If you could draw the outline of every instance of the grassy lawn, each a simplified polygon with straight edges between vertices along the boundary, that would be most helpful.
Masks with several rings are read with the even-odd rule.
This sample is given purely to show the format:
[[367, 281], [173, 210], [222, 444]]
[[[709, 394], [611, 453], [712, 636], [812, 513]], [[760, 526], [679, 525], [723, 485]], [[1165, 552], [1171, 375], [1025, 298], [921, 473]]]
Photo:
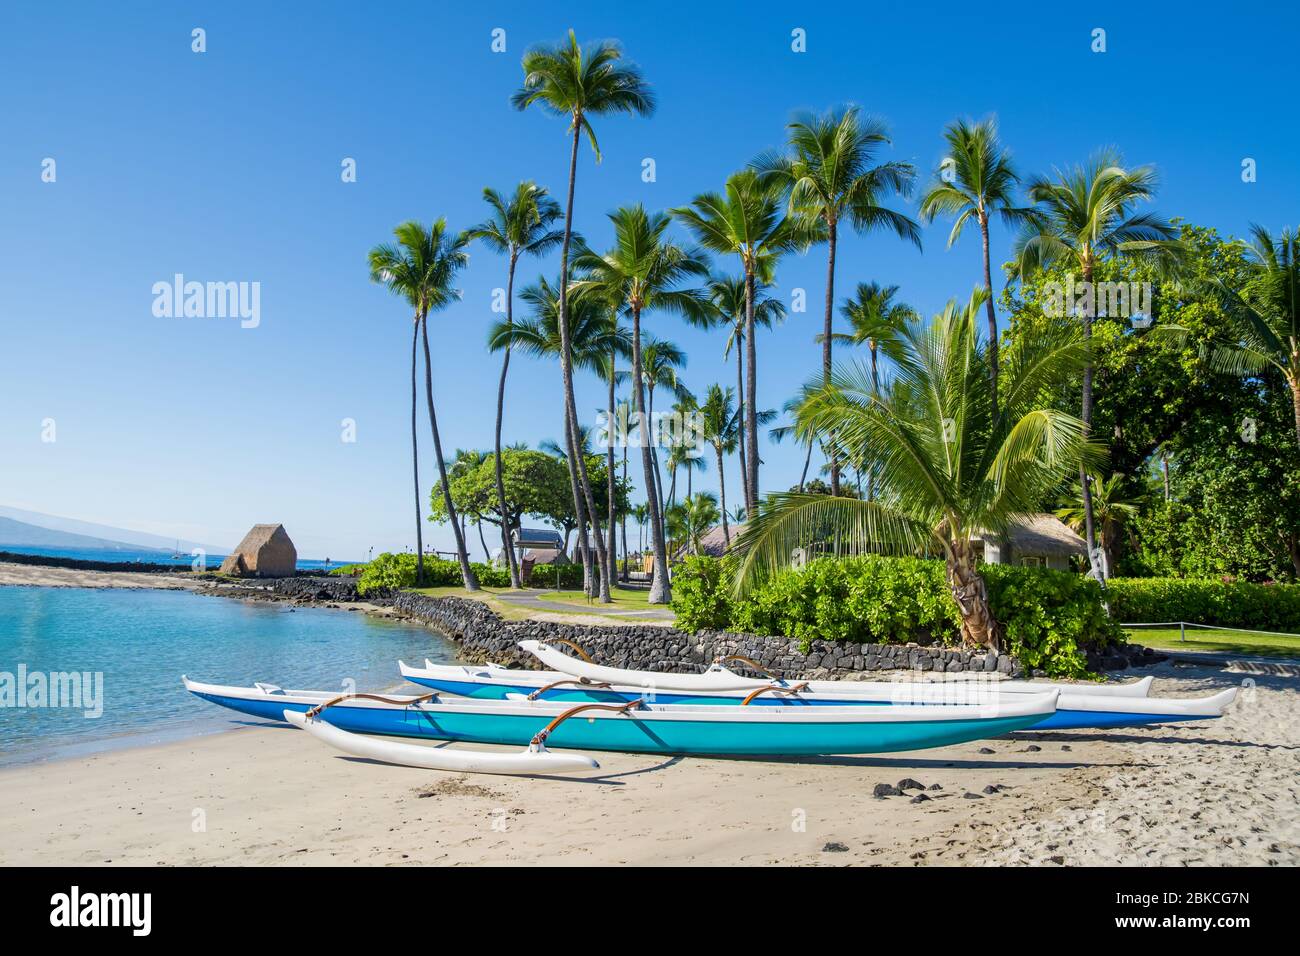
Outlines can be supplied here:
[[1181, 640], [1178, 628], [1127, 628], [1127, 632], [1131, 641], [1154, 648], [1191, 651], [1219, 651], [1249, 656], [1270, 657], [1300, 657], [1300, 635], [1290, 635], [1286, 636], [1188, 628], [1186, 632], [1186, 642]]
[[[649, 590], [614, 588], [611, 593], [613, 606], [630, 610], [645, 610], [651, 607], [648, 602]], [[542, 600], [584, 607], [588, 606], [588, 600], [580, 589], [574, 590], [548, 591], [537, 596]], [[600, 604], [594, 600], [593, 604]]]

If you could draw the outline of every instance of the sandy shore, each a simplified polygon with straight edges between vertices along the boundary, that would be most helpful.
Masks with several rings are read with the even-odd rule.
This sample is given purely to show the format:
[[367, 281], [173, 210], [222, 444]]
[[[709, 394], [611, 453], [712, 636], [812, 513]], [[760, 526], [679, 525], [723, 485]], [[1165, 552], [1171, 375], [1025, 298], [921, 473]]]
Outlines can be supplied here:
[[0, 562], [0, 586], [76, 587], [81, 588], [137, 588], [192, 589], [202, 584], [182, 574], [154, 574], [142, 572], [112, 572], [84, 570]]
[[[261, 725], [183, 742], [0, 771], [0, 865], [23, 864], [682, 864], [876, 864], [1297, 865], [1300, 857], [1300, 681], [1257, 676], [1223, 720], [1137, 730], [1029, 734], [913, 754], [759, 762], [604, 754], [600, 776], [584, 780], [453, 775], [380, 765], [340, 755], [287, 726]], [[1160, 666], [1155, 694], [1203, 694], [1240, 680], [1218, 669]], [[872, 798], [873, 786], [911, 777], [928, 787], [929, 801], [912, 804], [909, 797]]]

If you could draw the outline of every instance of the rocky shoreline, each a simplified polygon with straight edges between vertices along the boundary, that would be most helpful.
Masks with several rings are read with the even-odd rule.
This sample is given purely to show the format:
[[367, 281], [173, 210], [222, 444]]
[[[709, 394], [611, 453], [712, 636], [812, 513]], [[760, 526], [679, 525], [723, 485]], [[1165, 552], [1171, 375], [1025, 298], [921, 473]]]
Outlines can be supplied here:
[[[367, 609], [381, 608], [391, 615], [425, 624], [459, 644], [465, 660], [534, 669], [541, 668], [536, 659], [518, 649], [517, 642], [528, 639], [553, 642], [559, 638], [579, 644], [599, 663], [631, 669], [661, 672], [698, 670], [721, 656], [738, 655], [751, 659], [772, 673], [787, 679], [850, 679], [867, 673], [904, 670], [933, 673], [995, 673], [1008, 677], [1029, 677], [1020, 662], [1006, 655], [987, 654], [969, 649], [910, 644], [854, 644], [815, 640], [805, 652], [797, 640], [780, 637], [713, 631], [689, 633], [672, 628], [633, 624], [587, 625], [545, 620], [508, 621], [480, 601], [450, 597], [437, 598], [401, 591], [391, 596], [366, 598]], [[360, 601], [353, 578], [300, 576], [246, 589], [258, 592], [261, 599], [342, 606]], [[1108, 655], [1089, 658], [1093, 670], [1119, 670], [1158, 663], [1166, 657], [1138, 645], [1128, 645]]]

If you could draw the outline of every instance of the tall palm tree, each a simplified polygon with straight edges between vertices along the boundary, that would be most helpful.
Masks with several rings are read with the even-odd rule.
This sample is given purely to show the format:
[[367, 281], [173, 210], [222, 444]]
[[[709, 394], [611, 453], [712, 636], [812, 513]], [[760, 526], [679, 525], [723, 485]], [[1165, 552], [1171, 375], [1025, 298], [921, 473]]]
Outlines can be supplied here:
[[[867, 345], [869, 352], [871, 376], [874, 388], [879, 389], [879, 355], [895, 356], [899, 349], [901, 331], [907, 322], [915, 320], [917, 314], [909, 305], [894, 302], [899, 286], [883, 286], [875, 282], [858, 284], [854, 296], [844, 301], [840, 311], [850, 324], [849, 333], [835, 333], [836, 340], [855, 345]], [[867, 471], [867, 496], [874, 499], [874, 472]], [[989, 363], [996, 362], [996, 344], [990, 346]]]
[[648, 503], [644, 502], [631, 508], [630, 513], [631, 516], [638, 526], [638, 552], [644, 552], [644, 530], [649, 520], [649, 507]]
[[787, 214], [781, 182], [762, 178], [753, 169], [747, 169], [729, 176], [722, 193], [706, 193], [695, 196], [690, 205], [670, 210], [696, 237], [705, 248], [720, 253], [737, 255], [741, 262], [745, 284], [745, 327], [746, 377], [744, 403], [747, 480], [746, 485], [746, 508], [753, 512], [759, 493], [756, 351], [754, 311], [759, 283], [772, 283], [776, 261], [787, 252], [805, 249], [826, 235], [821, 221]]
[[[1105, 149], [1084, 165], [1055, 173], [1055, 180], [1036, 175], [1028, 183], [1028, 194], [1036, 209], [1017, 239], [1013, 251], [1012, 276], [1025, 280], [1058, 263], [1078, 268], [1084, 282], [1091, 286], [1097, 264], [1111, 257], [1130, 256], [1150, 260], [1170, 274], [1175, 271], [1183, 252], [1174, 227], [1154, 213], [1134, 213], [1134, 206], [1153, 199], [1157, 181], [1153, 166], [1125, 169], [1118, 153]], [[1084, 472], [1080, 474], [1085, 516], [1085, 534], [1090, 557], [1097, 552], [1090, 477]], [[1081, 419], [1091, 429], [1093, 410], [1093, 366], [1089, 362], [1082, 370]], [[1080, 308], [1083, 341], [1091, 340], [1093, 308]]]
[[[746, 319], [746, 285], [743, 276], [722, 275], [711, 278], [707, 284], [708, 295], [716, 311], [710, 315], [706, 328], [721, 326], [728, 332], [723, 354], [724, 362], [734, 348], [736, 356], [738, 421], [742, 428], [745, 420], [744, 401], [744, 334]], [[755, 287], [754, 322], [755, 328], [770, 328], [775, 324], [784, 320], [786, 313], [784, 303], [767, 295], [768, 286], [760, 284]], [[742, 500], [748, 501], [750, 497], [743, 436], [740, 435], [736, 444], [742, 483]]]
[[[859, 234], [877, 230], [887, 230], [921, 248], [920, 226], [908, 216], [881, 204], [887, 196], [909, 196], [916, 173], [911, 163], [895, 161], [874, 164], [878, 150], [890, 144], [887, 125], [880, 119], [865, 117], [854, 106], [819, 115], [801, 115], [788, 124], [788, 153], [768, 153], [754, 162], [760, 173], [781, 183], [789, 192], [790, 208], [800, 214], [819, 219], [824, 223], [828, 252], [822, 347], [823, 381], [829, 381], [832, 371], [832, 333], [835, 274], [839, 224], [845, 221]], [[839, 494], [839, 468], [833, 440], [831, 441], [831, 494]]]
[[[571, 147], [560, 268], [560, 331], [565, 340], [560, 355], [566, 416], [571, 431], [578, 421], [567, 335], [568, 290], [570, 277], [569, 258], [578, 149], [581, 136], [585, 132], [598, 162], [601, 156], [590, 117], [620, 113], [648, 116], [654, 112], [655, 98], [638, 68], [623, 61], [620, 46], [607, 40], [581, 47], [571, 29], [566, 42], [533, 48], [523, 56], [524, 82], [512, 98], [512, 104], [521, 111], [536, 103], [548, 113], [568, 118]], [[570, 456], [570, 476], [578, 515], [589, 512], [593, 524], [598, 524], [590, 482], [582, 456]], [[600, 565], [600, 600], [610, 603], [610, 565], [598, 535], [597, 554]], [[590, 569], [590, 560], [584, 543], [584, 562]]]
[[[468, 240], [462, 236], [448, 237], [445, 219], [437, 219], [428, 229], [416, 221], [406, 221], [393, 230], [397, 243], [375, 246], [369, 253], [370, 278], [407, 301], [414, 310], [412, 352], [412, 446], [414, 464], [418, 455], [416, 439], [416, 337], [422, 337], [425, 362], [426, 398], [443, 499], [453, 531], [464, 585], [469, 591], [479, 590], [478, 582], [469, 564], [462, 528], [457, 520], [448, 485], [447, 471], [440, 441], [433, 397], [431, 360], [427, 332], [427, 314], [443, 308], [459, 298], [460, 293], [452, 287], [456, 277], [468, 260], [463, 248]], [[413, 465], [417, 507], [417, 581], [423, 581], [422, 508], [419, 498], [418, 463]]]
[[[598, 374], [602, 379], [618, 373], [609, 371], [610, 355], [625, 356], [630, 353], [630, 339], [626, 330], [611, 322], [608, 308], [596, 296], [570, 296], [568, 316], [568, 345], [573, 367]], [[564, 346], [560, 330], [560, 281], [552, 285], [543, 277], [520, 292], [520, 298], [532, 308], [532, 318], [520, 323], [498, 322], [489, 332], [489, 350], [496, 351], [515, 346], [530, 354], [541, 357], [559, 357]], [[582, 428], [579, 424], [581, 456], [561, 455], [567, 462], [573, 457], [585, 457], [589, 450]], [[600, 537], [599, 515], [593, 511], [590, 517], [593, 535]], [[608, 480], [611, 510], [614, 506], [611, 458]], [[571, 437], [566, 440], [566, 446], [572, 443]]]
[[662, 213], [648, 214], [641, 205], [620, 208], [609, 215], [615, 230], [615, 244], [602, 256], [582, 246], [575, 258], [575, 268], [585, 276], [574, 285], [579, 295], [592, 295], [604, 302], [620, 301], [631, 318], [634, 410], [638, 420], [645, 484], [650, 510], [650, 524], [655, 560], [649, 603], [667, 603], [671, 598], [666, 568], [667, 556], [664, 520], [657, 499], [657, 482], [644, 386], [646, 382], [641, 326], [642, 312], [659, 310], [700, 317], [707, 313], [707, 301], [698, 289], [681, 287], [683, 283], [708, 276], [708, 262], [701, 252], [680, 246], [663, 237], [671, 219]]
[[1300, 239], [1289, 228], [1276, 238], [1262, 226], [1252, 225], [1252, 241], [1247, 248], [1248, 276], [1246, 289], [1234, 290], [1221, 277], [1214, 280], [1229, 321], [1227, 332], [1230, 341], [1218, 345], [1213, 354], [1214, 364], [1223, 371], [1239, 375], [1258, 375], [1270, 365], [1281, 372], [1291, 394], [1297, 444], [1300, 448], [1300, 313], [1296, 310], [1300, 297]]
[[[512, 325], [515, 271], [520, 255], [543, 256], [563, 242], [563, 232], [554, 225], [564, 217], [559, 204], [541, 187], [530, 181], [519, 182], [510, 198], [504, 197], [494, 189], [485, 188], [482, 195], [493, 211], [490, 218], [466, 231], [470, 239], [484, 242], [490, 248], [507, 257], [508, 271], [506, 294], [506, 325]], [[510, 360], [510, 347], [506, 345], [504, 352], [498, 388], [494, 438], [495, 460], [495, 480], [499, 506], [503, 515], [507, 513], [502, 465], [501, 438], [505, 390]], [[512, 588], [522, 588], [517, 558], [511, 543], [506, 522], [502, 522], [502, 539]]]
[[731, 540], [726, 502], [724, 460], [725, 455], [732, 453], [737, 447], [740, 429], [739, 415], [734, 402], [735, 390], [715, 384], [709, 387], [705, 401], [701, 407], [702, 438], [714, 449], [718, 473], [721, 520], [726, 548], [730, 547]]
[[799, 427], [821, 435], [835, 430], [847, 449], [878, 466], [881, 483], [878, 501], [823, 495], [777, 494], [749, 523], [735, 545], [737, 585], [742, 592], [757, 579], [787, 566], [792, 548], [835, 541], [841, 553], [938, 551], [946, 561], [949, 587], [962, 617], [962, 633], [967, 643], [1002, 650], [1002, 627], [990, 610], [985, 583], [976, 565], [974, 542], [980, 533], [1004, 534], [1012, 521], [1037, 511], [1061, 480], [1100, 453], [1087, 439], [1085, 423], [1071, 414], [1039, 406], [1039, 397], [1079, 370], [1087, 359], [1088, 349], [1074, 328], [1058, 325], [1040, 336], [1019, 338], [1007, 348], [1004, 397], [995, 416], [987, 388], [987, 350], [977, 331], [985, 290], [979, 288], [963, 306], [952, 302], [930, 322], [914, 322], [902, 333], [903, 346], [893, 379], [878, 394], [865, 367], [857, 363], [837, 368], [829, 385], [809, 384], [798, 412]]
[[920, 216], [927, 224], [941, 214], [955, 217], [947, 242], [948, 249], [954, 246], [968, 220], [975, 218], [981, 234], [985, 286], [989, 294], [986, 303], [990, 364], [990, 388], [994, 411], [997, 407], [998, 335], [991, 272], [989, 232], [989, 217], [996, 212], [1007, 226], [1021, 227], [1032, 219], [1032, 210], [1018, 205], [1017, 194], [1020, 179], [1008, 151], [999, 140], [995, 118], [989, 117], [977, 123], [958, 118], [943, 131], [949, 152], [945, 165], [921, 197]]

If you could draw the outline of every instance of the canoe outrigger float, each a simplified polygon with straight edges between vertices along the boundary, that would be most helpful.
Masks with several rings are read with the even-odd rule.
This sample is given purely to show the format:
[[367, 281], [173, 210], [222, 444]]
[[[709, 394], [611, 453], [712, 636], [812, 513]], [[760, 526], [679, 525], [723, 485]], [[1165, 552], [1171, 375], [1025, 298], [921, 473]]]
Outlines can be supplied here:
[[[285, 690], [265, 683], [246, 688], [204, 684], [183, 678], [186, 689], [201, 698], [252, 716], [288, 721], [294, 713], [306, 719], [292, 722], [315, 733], [323, 721], [349, 737], [325, 732], [313, 734], [354, 754], [362, 744], [349, 738], [356, 733], [542, 748], [547, 743], [575, 749], [660, 754], [767, 756], [862, 754], [918, 750], [998, 736], [1039, 723], [1054, 713], [1059, 693], [1024, 694], [980, 704], [910, 705], [873, 705], [831, 708], [796, 708], [758, 704], [727, 706], [649, 704], [639, 699], [609, 704], [586, 702], [574, 705], [542, 700], [489, 700], [444, 698], [436, 693], [421, 696], [333, 695], [323, 692]], [[396, 750], [368, 749], [365, 756], [397, 763], [412, 763], [411, 744]], [[431, 748], [416, 747], [424, 760], [416, 766], [438, 766], [427, 755]], [[516, 773], [557, 771], [498, 769], [486, 772]]]
[[556, 670], [546, 671], [513, 670], [498, 666], [436, 665], [426, 660], [424, 669], [399, 663], [400, 672], [406, 680], [438, 690], [479, 699], [539, 699], [566, 702], [617, 703], [639, 698], [659, 704], [738, 705], [758, 694], [765, 703], [785, 706], [919, 704], [979, 704], [1034, 693], [1060, 691], [1057, 712], [1031, 729], [1046, 730], [1119, 727], [1219, 717], [1236, 696], [1235, 687], [1202, 699], [1147, 698], [1152, 677], [1124, 685], [1067, 685], [1006, 680], [990, 681], [878, 682], [761, 680], [741, 675], [716, 664], [700, 675], [623, 670], [569, 657], [550, 645], [526, 640], [519, 645]]

